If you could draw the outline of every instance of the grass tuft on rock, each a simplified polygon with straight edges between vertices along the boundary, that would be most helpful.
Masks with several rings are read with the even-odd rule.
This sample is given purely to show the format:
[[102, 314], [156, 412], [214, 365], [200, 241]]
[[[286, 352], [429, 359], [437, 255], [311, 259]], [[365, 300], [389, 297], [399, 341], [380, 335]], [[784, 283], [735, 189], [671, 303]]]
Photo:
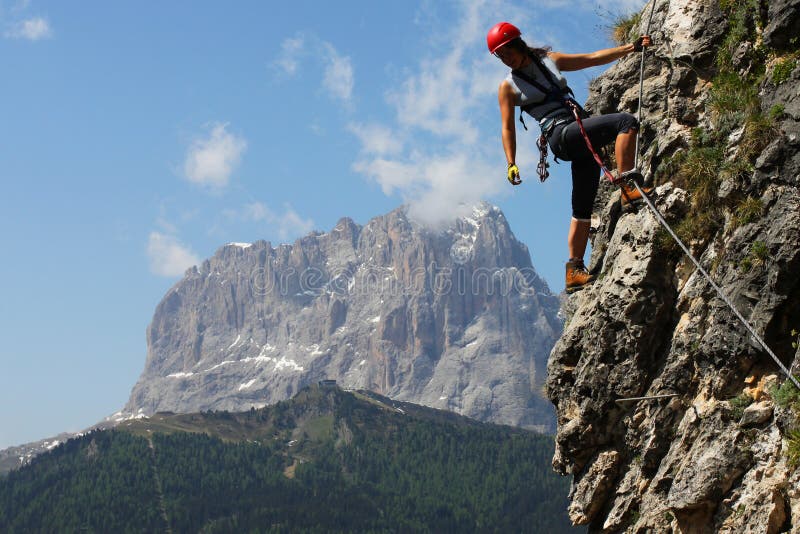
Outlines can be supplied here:
[[784, 409], [788, 408], [793, 410], [796, 414], [800, 415], [800, 390], [798, 390], [791, 380], [786, 379], [780, 386], [774, 385], [769, 389], [769, 393], [776, 405]]
[[738, 421], [743, 417], [744, 411], [749, 405], [753, 403], [753, 398], [749, 395], [745, 393], [741, 393], [741, 394], [729, 400], [730, 405], [732, 410], [731, 414], [734, 419]]
[[757, 221], [763, 214], [764, 207], [761, 199], [760, 199], [749, 196], [739, 202], [735, 209], [733, 223], [735, 227], [737, 227]]
[[786, 452], [788, 465], [791, 469], [795, 469], [800, 466], [800, 428], [795, 428], [788, 431], [786, 437], [787, 445]]
[[797, 65], [797, 58], [793, 55], [780, 59], [775, 65], [772, 74], [772, 82], [776, 85], [780, 85], [788, 81]]
[[639, 36], [637, 31], [640, 26], [641, 20], [641, 13], [637, 12], [630, 14], [621, 14], [616, 16], [611, 28], [611, 37], [614, 42], [621, 45], [634, 41]]

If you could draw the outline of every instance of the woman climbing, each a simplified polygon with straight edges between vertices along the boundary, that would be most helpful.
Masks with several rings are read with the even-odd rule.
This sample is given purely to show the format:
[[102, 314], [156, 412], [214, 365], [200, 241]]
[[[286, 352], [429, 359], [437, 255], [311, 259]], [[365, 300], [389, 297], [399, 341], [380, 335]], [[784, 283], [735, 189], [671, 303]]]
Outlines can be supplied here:
[[[502, 140], [508, 165], [507, 178], [513, 186], [521, 183], [518, 167], [515, 163], [516, 151], [515, 107], [520, 107], [538, 121], [543, 135], [556, 157], [571, 162], [572, 178], [572, 216], [568, 239], [569, 260], [566, 265], [566, 292], [571, 293], [594, 281], [594, 276], [588, 273], [583, 261], [589, 235], [592, 206], [599, 186], [600, 167], [587, 146], [580, 127], [573, 114], [572, 105], [581, 115], [583, 127], [593, 146], [598, 149], [614, 141], [618, 175], [617, 183], [625, 184], [631, 179], [642, 185], [641, 175], [634, 167], [635, 142], [638, 123], [635, 117], [626, 113], [617, 113], [589, 118], [571, 96], [571, 92], [561, 71], [573, 71], [606, 64], [652, 44], [648, 36], [642, 36], [634, 43], [584, 54], [566, 54], [552, 51], [548, 48], [531, 48], [521, 38], [521, 30], [507, 22], [501, 22], [494, 26], [487, 35], [488, 50], [513, 70], [500, 84], [498, 96], [502, 123]], [[621, 185], [623, 206], [642, 200], [635, 186]], [[547, 176], [545, 161], [540, 161], [539, 169], [542, 179]], [[543, 141], [540, 146], [543, 158], [547, 153]], [[643, 188], [647, 194], [653, 188]]]

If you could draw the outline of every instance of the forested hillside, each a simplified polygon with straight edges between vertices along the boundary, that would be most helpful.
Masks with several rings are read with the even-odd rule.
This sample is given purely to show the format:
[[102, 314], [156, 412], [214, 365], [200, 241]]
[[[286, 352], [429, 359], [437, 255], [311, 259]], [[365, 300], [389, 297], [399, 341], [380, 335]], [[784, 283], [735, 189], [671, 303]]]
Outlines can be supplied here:
[[571, 532], [566, 513], [568, 484], [549, 470], [554, 445], [548, 437], [508, 427], [480, 424], [465, 418], [364, 393], [349, 393], [333, 388], [312, 387], [276, 406], [239, 414], [223, 412], [186, 415], [163, 414], [110, 431], [95, 432], [69, 442], [40, 457], [31, 464], [0, 479], [0, 532], [71, 531], [124, 532], [128, 531], [219, 532], [266, 531], [494, 531]]

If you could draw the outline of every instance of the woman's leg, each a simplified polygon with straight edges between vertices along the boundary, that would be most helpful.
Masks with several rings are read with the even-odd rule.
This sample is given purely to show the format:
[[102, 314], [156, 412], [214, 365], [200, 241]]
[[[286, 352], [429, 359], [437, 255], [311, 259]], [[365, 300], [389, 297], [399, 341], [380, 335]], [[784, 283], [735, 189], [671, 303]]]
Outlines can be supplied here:
[[618, 174], [619, 175], [626, 171], [633, 169], [634, 165], [636, 139], [637, 129], [631, 128], [626, 132], [622, 132], [617, 135], [615, 145], [615, 155], [617, 164]]
[[600, 174], [600, 168], [593, 159], [585, 158], [576, 159], [571, 162], [572, 180], [572, 217], [568, 239], [568, 248], [570, 259], [583, 259], [587, 246], [592, 210], [599, 184]]
[[[568, 235], [568, 249], [570, 258], [566, 266], [566, 289], [568, 293], [579, 290], [594, 281], [594, 276], [587, 272], [583, 260], [588, 243], [592, 208], [599, 185], [600, 169], [588, 148], [577, 124], [573, 123], [565, 127], [564, 139], [566, 146], [564, 152], [570, 155], [572, 162], [572, 178], [573, 182], [572, 199], [573, 214]], [[637, 121], [631, 114], [620, 113], [589, 118], [583, 120], [584, 127], [595, 151], [614, 141], [619, 172], [629, 170], [633, 167]], [[560, 130], [553, 133], [561, 140]]]
[[572, 217], [568, 237], [569, 259], [583, 259], [587, 247], [590, 230], [590, 221], [576, 219]]
[[568, 237], [569, 260], [566, 265], [566, 291], [570, 293], [579, 290], [594, 281], [594, 276], [588, 273], [583, 261], [588, 242], [592, 209], [599, 183], [600, 169], [594, 160], [585, 158], [572, 161], [572, 178], [573, 182], [572, 199], [572, 217]]

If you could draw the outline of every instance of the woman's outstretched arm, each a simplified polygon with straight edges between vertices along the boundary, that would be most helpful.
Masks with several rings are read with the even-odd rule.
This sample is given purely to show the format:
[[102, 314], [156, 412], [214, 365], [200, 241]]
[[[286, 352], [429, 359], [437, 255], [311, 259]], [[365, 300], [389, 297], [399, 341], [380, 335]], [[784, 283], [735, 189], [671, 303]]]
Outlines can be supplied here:
[[[636, 50], [634, 42], [617, 47], [604, 49], [589, 53], [583, 54], [566, 54], [559, 52], [551, 52], [547, 55], [556, 65], [559, 70], [564, 71], [574, 71], [606, 64], [625, 56]], [[651, 41], [649, 36], [642, 36], [641, 46], [650, 46]]]

